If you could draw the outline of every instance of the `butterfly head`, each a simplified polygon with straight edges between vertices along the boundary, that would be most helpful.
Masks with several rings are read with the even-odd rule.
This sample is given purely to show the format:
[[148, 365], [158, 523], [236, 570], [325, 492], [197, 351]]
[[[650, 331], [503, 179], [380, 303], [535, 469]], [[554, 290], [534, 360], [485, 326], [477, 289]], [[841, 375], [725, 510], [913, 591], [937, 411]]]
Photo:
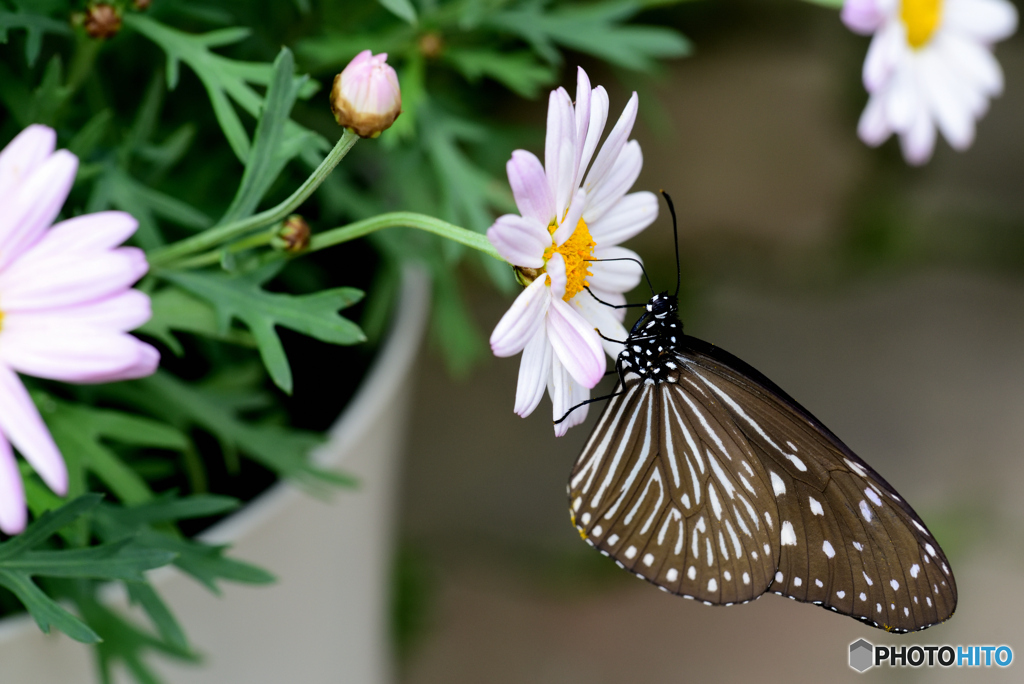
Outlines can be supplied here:
[[658, 320], [673, 319], [678, 318], [678, 305], [677, 298], [673, 295], [664, 292], [662, 293], [653, 295], [646, 306], [646, 311], [649, 316]]

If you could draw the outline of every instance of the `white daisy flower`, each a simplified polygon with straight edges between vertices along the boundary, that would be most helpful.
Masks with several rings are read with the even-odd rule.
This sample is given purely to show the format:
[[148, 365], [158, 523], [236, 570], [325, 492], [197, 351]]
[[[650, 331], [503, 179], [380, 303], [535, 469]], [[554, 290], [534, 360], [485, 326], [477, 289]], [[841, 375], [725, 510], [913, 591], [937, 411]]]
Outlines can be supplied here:
[[[648, 191], [626, 194], [643, 168], [639, 143], [628, 140], [637, 113], [638, 99], [634, 93], [600, 150], [596, 151], [608, 117], [608, 95], [601, 86], [592, 89], [584, 69], [579, 69], [575, 107], [563, 87], [550, 94], [544, 164], [530, 152], [516, 149], [506, 169], [520, 215], [501, 215], [486, 235], [500, 254], [516, 267], [517, 275], [526, 287], [497, 325], [490, 340], [493, 352], [501, 358], [523, 352], [514, 412], [525, 418], [539, 405], [546, 389], [553, 402], [553, 419], [559, 419], [573, 406], [589, 398], [589, 391], [602, 377], [606, 368], [605, 352], [614, 357], [622, 346], [600, 338], [595, 328], [610, 339], [624, 340], [623, 311], [597, 302], [594, 296], [614, 305], [626, 302], [623, 293], [635, 287], [642, 273], [636, 253], [617, 245], [652, 224], [658, 213], [657, 197]], [[587, 417], [586, 405], [555, 426], [558, 437]]]
[[992, 44], [1013, 34], [1017, 25], [1017, 10], [1008, 0], [845, 0], [841, 18], [851, 30], [863, 34], [874, 34], [863, 68], [864, 84], [871, 96], [859, 122], [858, 134], [865, 143], [876, 147], [894, 133], [898, 134], [905, 159], [912, 164], [921, 164], [929, 160], [933, 152], [937, 128], [955, 149], [964, 150], [973, 142], [976, 121], [987, 111], [989, 99], [1000, 94], [1003, 88], [1003, 73], [992, 53]]

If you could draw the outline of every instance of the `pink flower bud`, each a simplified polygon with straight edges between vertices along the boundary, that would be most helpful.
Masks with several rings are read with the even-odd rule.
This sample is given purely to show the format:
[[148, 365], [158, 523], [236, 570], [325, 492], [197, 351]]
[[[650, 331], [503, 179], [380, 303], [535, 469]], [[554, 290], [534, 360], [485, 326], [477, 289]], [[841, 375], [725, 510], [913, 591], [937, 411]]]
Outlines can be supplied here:
[[386, 63], [387, 54], [383, 53], [373, 56], [370, 50], [365, 50], [356, 56], [334, 80], [330, 98], [332, 111], [338, 124], [351, 129], [362, 138], [374, 138], [391, 126], [401, 112], [401, 95], [397, 75], [393, 68]]

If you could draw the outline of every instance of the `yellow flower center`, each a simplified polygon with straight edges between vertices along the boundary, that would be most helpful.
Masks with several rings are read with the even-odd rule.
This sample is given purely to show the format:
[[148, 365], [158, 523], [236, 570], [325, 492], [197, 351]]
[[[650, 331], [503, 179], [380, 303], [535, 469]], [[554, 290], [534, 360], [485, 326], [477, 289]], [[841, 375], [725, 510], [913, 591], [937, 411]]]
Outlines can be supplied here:
[[901, 13], [901, 18], [907, 29], [907, 39], [912, 48], [919, 49], [929, 42], [940, 21], [942, 6], [942, 0], [902, 0]]
[[[563, 300], [567, 302], [589, 284], [587, 278], [592, 275], [589, 266], [596, 244], [589, 232], [586, 222], [581, 218], [578, 222], [575, 230], [569, 239], [560, 246], [553, 245], [544, 251], [544, 259], [546, 263], [556, 252], [562, 255], [565, 264], [566, 274], [566, 288]], [[554, 233], [558, 226], [553, 222], [549, 227], [549, 232]], [[547, 284], [550, 285], [550, 276], [547, 276]]]

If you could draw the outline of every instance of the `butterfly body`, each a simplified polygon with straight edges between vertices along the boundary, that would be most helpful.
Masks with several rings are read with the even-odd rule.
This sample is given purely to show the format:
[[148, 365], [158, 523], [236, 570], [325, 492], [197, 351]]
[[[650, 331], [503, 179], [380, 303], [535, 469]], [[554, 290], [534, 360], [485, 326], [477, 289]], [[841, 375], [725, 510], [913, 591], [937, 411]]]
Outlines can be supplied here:
[[822, 606], [892, 632], [916, 631], [948, 619], [956, 608], [956, 586], [946, 558], [920, 518], [895, 490], [808, 411], [755, 369], [717, 347], [683, 334], [675, 298], [664, 293], [653, 296], [631, 331], [615, 366], [620, 381], [571, 473], [568, 490], [572, 519], [583, 538], [625, 569], [671, 593], [713, 604], [745, 603], [769, 591]]

